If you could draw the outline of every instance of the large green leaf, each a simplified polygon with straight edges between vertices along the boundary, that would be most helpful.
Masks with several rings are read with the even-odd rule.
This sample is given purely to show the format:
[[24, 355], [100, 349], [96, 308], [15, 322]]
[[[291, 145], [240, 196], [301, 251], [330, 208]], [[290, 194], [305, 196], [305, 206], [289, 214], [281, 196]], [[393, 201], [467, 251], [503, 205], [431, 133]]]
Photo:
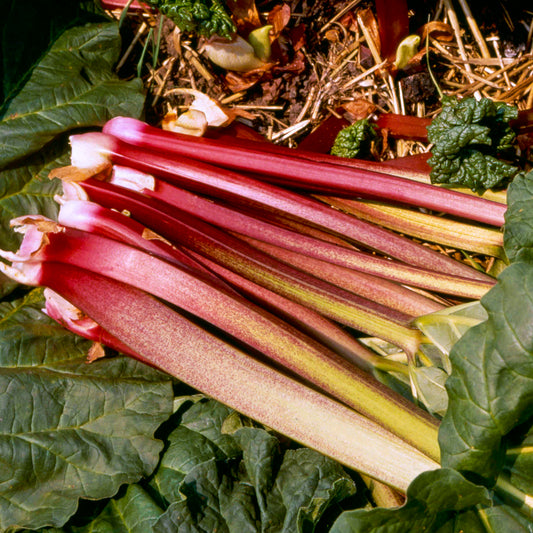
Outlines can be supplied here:
[[154, 523], [163, 511], [146, 490], [138, 484], [131, 484], [116, 497], [110, 500], [99, 515], [84, 526], [72, 526], [68, 528], [69, 533], [149, 533], [152, 529]]
[[[329, 533], [370, 533], [379, 531], [380, 533], [417, 532], [451, 532], [487, 533], [475, 511], [476, 506], [491, 504], [491, 500], [487, 489], [478, 486], [462, 478], [460, 474], [450, 469], [440, 469], [419, 475], [408, 488], [406, 502], [401, 508], [393, 509], [378, 508], [370, 511], [362, 510], [347, 511], [341, 514], [331, 529]], [[458, 528], [457, 523], [463, 526]]]
[[497, 478], [505, 459], [505, 436], [516, 426], [531, 416], [533, 401], [533, 268], [531, 252], [533, 237], [531, 220], [533, 172], [518, 175], [509, 188], [504, 244], [507, 255], [512, 262], [500, 275], [497, 284], [481, 301], [488, 314], [488, 320], [469, 330], [454, 347], [451, 354], [453, 371], [447, 383], [449, 407], [439, 433], [443, 465], [474, 473], [489, 480]]
[[513, 262], [520, 260], [533, 264], [533, 170], [528, 173], [521, 173], [517, 175], [508, 189], [507, 197], [508, 201], [508, 208], [505, 214], [504, 237], [504, 246], [506, 254], [510, 261]]
[[0, 17], [0, 118], [2, 114], [2, 102], [11, 99], [22, 86], [27, 79], [33, 67], [57, 37], [67, 28], [88, 21], [93, 18], [92, 13], [96, 7], [92, 0], [56, 0], [52, 2], [45, 0], [32, 0], [31, 4], [14, 0], [3, 0], [2, 5], [2, 17]]
[[515, 263], [504, 269], [496, 286], [481, 300], [488, 313], [487, 321], [469, 330], [454, 347], [450, 356], [454, 370], [447, 382], [449, 406], [439, 432], [443, 465], [474, 472], [483, 477], [495, 478], [501, 469], [505, 455], [504, 436], [519, 423], [531, 415], [531, 407], [533, 403], [533, 329], [531, 319], [533, 315], [533, 270], [528, 263]]
[[137, 117], [141, 114], [144, 99], [141, 80], [135, 79], [128, 82], [119, 79], [113, 69], [120, 52], [120, 38], [117, 24], [110, 22], [76, 27], [66, 31], [59, 37], [35, 69], [30, 78], [18, 95], [11, 101], [0, 124], [0, 168], [43, 147], [61, 133], [77, 128], [100, 126], [116, 114]]
[[87, 342], [69, 333], [41, 312], [43, 302], [40, 290], [34, 290], [25, 299], [0, 303], [0, 458], [0, 530], [16, 525], [23, 527], [62, 526], [76, 510], [79, 498], [98, 499], [113, 496], [123, 483], [132, 483], [151, 473], [157, 464], [163, 443], [154, 438], [154, 432], [172, 411], [172, 386], [166, 375], [126, 357], [105, 358], [90, 364], [86, 364]]
[[52, 168], [69, 164], [66, 143], [58, 141], [26, 159], [13, 164], [0, 171], [0, 248], [17, 251], [22, 236], [13, 231], [9, 226], [11, 219], [20, 216], [34, 214], [41, 214], [56, 220], [59, 205], [54, 200], [54, 194], [61, 194], [61, 182], [57, 179], [51, 180], [47, 177]]

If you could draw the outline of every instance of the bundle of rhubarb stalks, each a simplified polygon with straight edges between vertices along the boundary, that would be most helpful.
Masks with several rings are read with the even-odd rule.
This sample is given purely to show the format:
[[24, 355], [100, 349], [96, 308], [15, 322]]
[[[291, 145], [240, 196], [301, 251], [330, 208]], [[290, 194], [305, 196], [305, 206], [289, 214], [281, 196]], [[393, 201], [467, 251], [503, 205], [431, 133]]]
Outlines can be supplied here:
[[18, 252], [1, 252], [0, 271], [22, 283], [46, 287], [46, 313], [74, 332], [95, 341], [93, 355], [98, 358], [102, 344], [155, 366], [195, 388], [282, 434], [404, 493], [416, 475], [439, 467], [438, 425], [446, 403], [443, 384], [449, 370], [447, 351], [462, 330], [484, 319], [478, 300], [496, 283], [492, 275], [419, 242], [427, 241], [501, 259], [504, 203], [395, 175], [394, 166], [328, 156], [235, 138], [199, 138], [162, 130], [131, 118], [115, 117], [100, 131], [71, 136], [71, 166], [55, 169], [50, 176], [63, 180], [63, 194], [55, 199], [61, 205], [57, 222], [35, 215], [16, 218], [11, 224], [25, 235]]

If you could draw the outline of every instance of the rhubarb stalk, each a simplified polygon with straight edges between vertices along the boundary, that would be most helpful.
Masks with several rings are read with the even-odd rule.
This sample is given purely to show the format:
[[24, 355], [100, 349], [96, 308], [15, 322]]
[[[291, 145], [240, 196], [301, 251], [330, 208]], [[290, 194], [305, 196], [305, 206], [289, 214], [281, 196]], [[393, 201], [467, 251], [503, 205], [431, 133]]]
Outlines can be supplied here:
[[262, 144], [255, 149], [203, 138], [196, 138], [164, 131], [137, 120], [123, 117], [115, 117], [105, 125], [103, 131], [132, 145], [162, 152], [168, 155], [184, 156], [238, 170], [260, 174], [266, 179], [270, 176], [277, 179], [283, 179], [287, 185], [295, 185], [311, 191], [340, 195], [354, 195], [417, 206], [500, 227], [504, 224], [505, 207], [495, 202], [428, 184], [404, 179], [382, 173], [319, 162], [308, 161], [283, 155], [275, 155], [262, 150]]
[[28, 283], [49, 287], [89, 316], [113, 336], [125, 344], [144, 361], [149, 362], [193, 387], [303, 445], [313, 448], [351, 468], [361, 471], [403, 492], [417, 475], [425, 471], [436, 469], [439, 465], [378, 425], [339, 403], [270, 368], [200, 328], [145, 292], [82, 269], [61, 263], [27, 263], [27, 270], [17, 277]]
[[[1, 256], [11, 261], [16, 267], [24, 262], [64, 263], [89, 270], [142, 289], [173, 304], [229, 334], [332, 395], [394, 432], [401, 431], [401, 437], [410, 442], [414, 434], [424, 453], [436, 459], [438, 455], [435, 421], [398, 395], [355, 367], [347, 364], [345, 360], [250, 302], [233, 294], [228, 294], [204, 281], [188, 271], [119, 242], [97, 235], [59, 226], [52, 227], [52, 221], [22, 219], [20, 230], [26, 232], [27, 237], [21, 245], [19, 253], [1, 252]], [[223, 314], [217, 311], [224, 308]]]
[[381, 227], [359, 220], [354, 217], [337, 211], [311, 198], [225, 170], [203, 163], [182, 158], [177, 159], [130, 146], [108, 135], [100, 133], [91, 133], [71, 137], [72, 153], [72, 161], [75, 166], [94, 166], [109, 160], [115, 163], [156, 175], [177, 185], [248, 207], [252, 207], [269, 212], [275, 210], [326, 229], [336, 234], [410, 264], [431, 270], [479, 279], [488, 279], [488, 277], [461, 263]]
[[[408, 370], [404, 364], [391, 362], [369, 350], [335, 323], [306, 307], [266, 289], [198, 255], [190, 252], [197, 260], [194, 264], [198, 269], [195, 274], [199, 276], [204, 264], [208, 267], [204, 272], [215, 272], [216, 276], [209, 278], [212, 283], [220, 282], [220, 277], [228, 281], [223, 287], [229, 291], [232, 285], [242, 294], [277, 316], [292, 324], [305, 333], [365, 371], [372, 373], [376, 370], [397, 372], [401, 374], [407, 374]], [[176, 262], [175, 247], [159, 238], [147, 238], [142, 235], [153, 235], [150, 231], [125, 215], [86, 200], [62, 200], [57, 221], [64, 226], [113, 238], [141, 249], [171, 262]], [[77, 333], [91, 339], [115, 347], [97, 333], [90, 336], [77, 329]], [[68, 327], [73, 330], [73, 324], [69, 322]], [[184, 264], [179, 259], [177, 264]]]

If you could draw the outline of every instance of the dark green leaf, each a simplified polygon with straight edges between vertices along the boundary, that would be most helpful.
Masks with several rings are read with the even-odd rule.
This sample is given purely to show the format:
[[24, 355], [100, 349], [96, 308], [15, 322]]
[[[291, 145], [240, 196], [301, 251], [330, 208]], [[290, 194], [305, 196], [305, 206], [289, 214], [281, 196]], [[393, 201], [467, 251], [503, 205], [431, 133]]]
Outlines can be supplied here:
[[533, 313], [533, 270], [530, 264], [519, 262], [508, 266], [500, 276], [497, 285], [481, 300], [488, 313], [487, 321], [470, 329], [456, 344], [451, 353], [453, 371], [447, 382], [449, 406], [440, 428], [439, 437], [441, 445], [442, 465], [474, 473], [488, 479], [495, 479], [502, 467], [505, 454], [504, 438], [515, 426], [530, 416], [533, 403], [533, 329], [530, 324]]
[[15, 233], [9, 226], [11, 219], [20, 216], [34, 214], [41, 214], [55, 220], [57, 217], [58, 205], [54, 200], [54, 195], [62, 192], [61, 184], [59, 179], [50, 180], [48, 176], [51, 169], [69, 164], [66, 142], [56, 142], [26, 159], [11, 165], [0, 171], [0, 248], [16, 251], [20, 243], [21, 235]]
[[478, 192], [498, 186], [505, 180], [512, 178], [517, 173], [517, 167], [488, 154], [483, 153], [477, 150], [465, 149], [453, 159], [434, 150], [432, 157], [427, 161], [432, 165], [432, 183], [442, 183], [458, 187], [466, 187]]
[[519, 435], [510, 435], [509, 444], [507, 448], [504, 469], [505, 473], [512, 484], [526, 494], [533, 494], [533, 425], [530, 424], [525, 437], [520, 430], [515, 432]]
[[63, 33], [35, 69], [22, 90], [10, 103], [0, 124], [0, 168], [24, 156], [37, 151], [60, 134], [75, 128], [100, 126], [115, 115], [124, 115], [138, 117], [141, 113], [144, 99], [141, 80], [137, 79], [127, 82], [120, 80], [112, 70], [120, 52], [120, 39], [117, 23], [102, 23], [73, 28]]
[[220, 0], [148, 0], [148, 3], [158, 8], [161, 13], [168, 17], [175, 23], [178, 28], [184, 32], [191, 32], [202, 36], [209, 37], [216, 35], [227, 38], [231, 38], [235, 32], [236, 28], [231, 18], [228, 14], [225, 8], [225, 3]]
[[98, 517], [85, 526], [81, 527], [70, 527], [71, 533], [146, 533], [152, 531], [153, 525], [163, 511], [145, 490], [137, 484], [132, 484], [121, 494], [110, 500]]
[[[480, 505], [489, 505], [491, 501], [487, 490], [468, 481], [452, 469], [440, 469], [419, 475], [410, 485], [407, 492], [407, 501], [401, 508], [395, 509], [378, 508], [370, 511], [362, 510], [347, 511], [341, 514], [331, 529], [329, 533], [373, 533], [378, 531], [382, 533], [415, 532], [436, 532], [440, 533], [462, 531], [453, 527], [458, 520], [469, 523], [468, 533], [487, 533], [480, 520], [471, 513], [474, 507]], [[462, 513], [466, 516], [461, 518]]]
[[327, 507], [354, 494], [355, 484], [337, 463], [311, 450], [301, 449], [283, 451], [279, 440], [265, 429], [245, 426], [242, 419], [236, 423], [235, 412], [216, 402], [210, 400], [196, 403], [183, 413], [181, 422], [169, 436], [169, 444], [151, 484], [171, 504], [155, 525], [155, 532], [185, 531], [209, 533], [213, 531], [248, 532], [262, 531], [266, 533], [313, 531]]
[[528, 173], [519, 173], [509, 186], [507, 194], [508, 208], [505, 214], [504, 237], [504, 246], [506, 254], [511, 262], [518, 261], [523, 261], [533, 264], [533, 170]]
[[427, 162], [433, 167], [430, 174], [432, 182], [457, 186], [470, 187], [474, 192], [479, 192], [502, 185], [515, 175], [518, 168], [500, 159], [511, 151], [515, 140], [515, 134], [508, 122], [517, 117], [518, 110], [511, 106], [485, 98], [478, 101], [473, 98], [458, 99], [453, 97], [443, 97], [442, 108], [440, 113], [427, 128], [429, 141], [433, 143], [432, 156]]
[[170, 415], [172, 404], [172, 388], [167, 376], [126, 357], [105, 358], [90, 364], [85, 363], [88, 343], [66, 331], [40, 311], [43, 301], [40, 290], [35, 290], [22, 300], [0, 303], [0, 392], [2, 399], [0, 406], [0, 456], [2, 460], [0, 483], [0, 526], [2, 530], [14, 525], [32, 528], [47, 526], [62, 526], [75, 511], [80, 498], [98, 499], [113, 496], [122, 483], [131, 483], [152, 472], [158, 461], [162, 443], [153, 438], [154, 431]]
[[31, 4], [14, 0], [5, 0], [2, 4], [2, 14], [0, 21], [0, 118], [2, 114], [2, 103], [12, 98], [25, 82], [30, 73], [32, 68], [46, 51], [54, 40], [67, 28], [93, 19], [94, 2], [90, 0], [56, 0], [52, 2], [45, 0], [32, 0]]
[[377, 138], [375, 127], [370, 123], [368, 119], [364, 119], [355, 122], [355, 123], [343, 129], [338, 133], [331, 150], [331, 154], [341, 157], [353, 158], [360, 157], [365, 157], [369, 155], [372, 141]]

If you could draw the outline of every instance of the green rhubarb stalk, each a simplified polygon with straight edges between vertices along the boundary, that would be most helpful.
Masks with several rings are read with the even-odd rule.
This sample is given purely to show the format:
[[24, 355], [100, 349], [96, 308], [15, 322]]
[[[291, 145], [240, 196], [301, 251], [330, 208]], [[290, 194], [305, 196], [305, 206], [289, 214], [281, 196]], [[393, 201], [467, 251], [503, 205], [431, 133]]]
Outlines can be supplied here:
[[348, 361], [370, 374], [374, 374], [376, 370], [384, 372], [394, 372], [405, 376], [409, 375], [408, 367], [404, 363], [388, 359], [379, 355], [365, 347], [355, 338], [335, 323], [305, 306], [283, 297], [274, 292], [269, 290], [198, 254], [190, 252], [194, 258], [251, 300], [258, 303], [278, 316], [282, 316], [286, 320], [341, 355]]
[[415, 317], [441, 310], [444, 306], [436, 301], [415, 292], [397, 283], [382, 279], [378, 282], [375, 276], [309, 257], [283, 248], [241, 235], [240, 238], [257, 248], [282, 261], [342, 288], [378, 302], [384, 305]]
[[426, 241], [504, 259], [505, 255], [503, 249], [503, 233], [497, 230], [476, 225], [468, 224], [398, 206], [386, 205], [379, 202], [364, 200], [356, 200], [326, 196], [320, 196], [323, 201], [350, 214], [393, 230]]

